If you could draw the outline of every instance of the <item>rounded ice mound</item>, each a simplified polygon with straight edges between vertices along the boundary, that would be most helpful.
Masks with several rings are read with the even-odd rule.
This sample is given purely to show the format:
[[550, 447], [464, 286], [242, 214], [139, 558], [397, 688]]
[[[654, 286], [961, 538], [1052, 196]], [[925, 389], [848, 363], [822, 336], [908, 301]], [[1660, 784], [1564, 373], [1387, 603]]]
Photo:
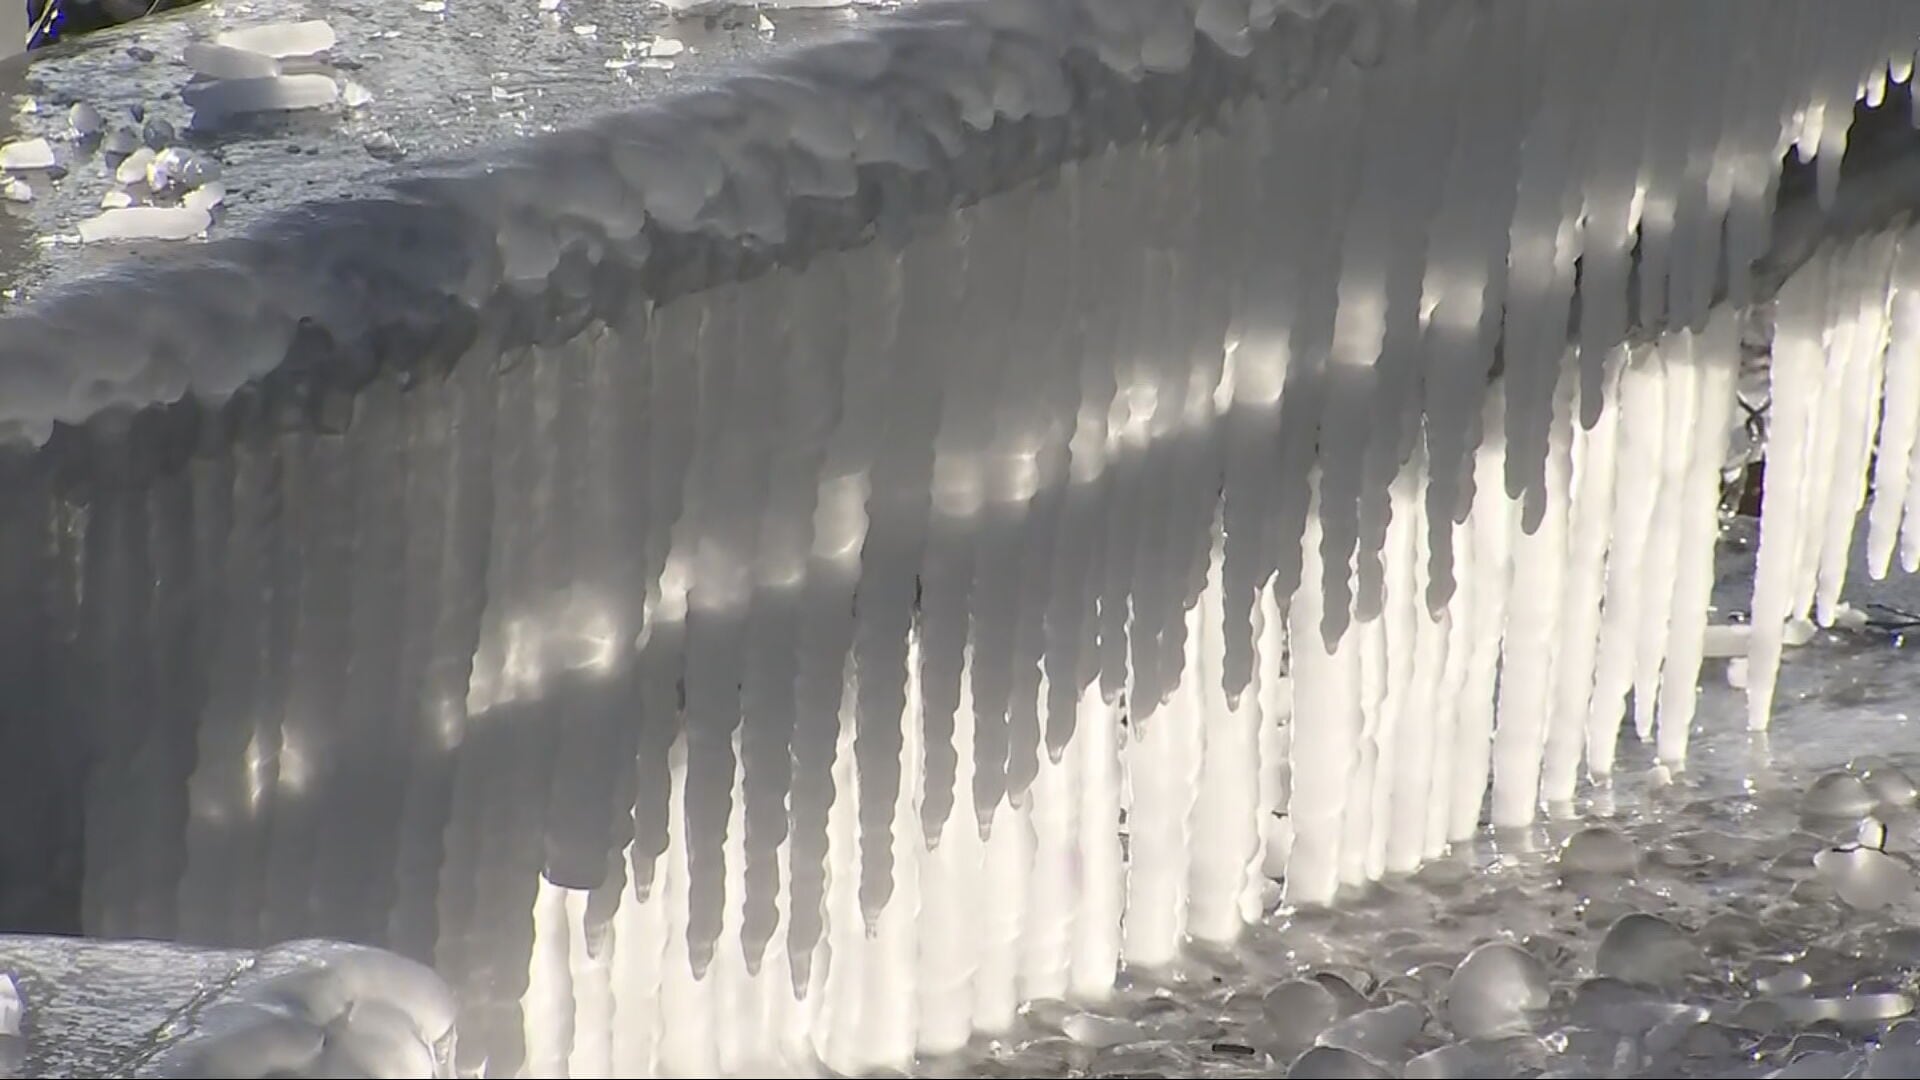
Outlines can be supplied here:
[[1802, 799], [1802, 812], [1808, 816], [1819, 818], [1856, 818], [1864, 815], [1873, 809], [1877, 800], [1862, 779], [1845, 771], [1834, 771], [1820, 776], [1809, 786]]
[[1471, 1039], [1493, 1039], [1528, 1033], [1531, 1026], [1531, 1014], [1548, 1006], [1550, 988], [1545, 964], [1525, 950], [1506, 942], [1491, 942], [1474, 949], [1455, 971], [1446, 989], [1446, 1020], [1460, 1036]]
[[1644, 913], [1633, 913], [1619, 918], [1609, 929], [1598, 949], [1596, 968], [1599, 973], [1631, 983], [1664, 986], [1675, 984], [1697, 965], [1698, 949], [1688, 933], [1664, 919]]
[[1308, 1051], [1295, 1061], [1286, 1075], [1293, 1080], [1378, 1080], [1392, 1076], [1389, 1071], [1360, 1054], [1346, 1049], [1322, 1046]]
[[1594, 826], [1577, 831], [1566, 842], [1558, 859], [1562, 873], [1580, 873], [1622, 876], [1631, 874], [1637, 866], [1638, 854], [1632, 842], [1619, 832], [1602, 826]]
[[1912, 897], [1916, 884], [1914, 869], [1906, 860], [1870, 847], [1825, 850], [1813, 858], [1822, 881], [1834, 889], [1843, 901], [1855, 908], [1874, 909], [1892, 905]]
[[1262, 1005], [1267, 1024], [1279, 1042], [1289, 1048], [1311, 1045], [1336, 1019], [1340, 1011], [1338, 1002], [1331, 991], [1319, 981], [1308, 979], [1295, 979], [1279, 984], [1263, 996]]
[[1126, 1020], [1086, 1013], [1077, 1013], [1066, 1018], [1061, 1024], [1062, 1032], [1076, 1043], [1097, 1048], [1115, 1046], [1140, 1039], [1142, 1034], [1139, 1026]]

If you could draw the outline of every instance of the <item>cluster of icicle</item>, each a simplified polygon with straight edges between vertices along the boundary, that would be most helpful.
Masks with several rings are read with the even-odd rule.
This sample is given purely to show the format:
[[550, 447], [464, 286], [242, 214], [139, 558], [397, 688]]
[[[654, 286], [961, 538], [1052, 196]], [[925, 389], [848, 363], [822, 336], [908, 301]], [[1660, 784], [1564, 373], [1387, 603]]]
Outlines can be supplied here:
[[[1102, 995], [1121, 966], [1172, 963], [1187, 940], [1227, 941], [1277, 897], [1303, 905], [1419, 864], [1490, 820], [1515, 827], [1609, 771], [1627, 707], [1667, 763], [1683, 763], [1695, 706], [1752, 262], [1765, 250], [1783, 152], [1816, 161], [1821, 200], [1833, 200], [1854, 103], [1910, 76], [1917, 7], [1898, 3], [1459, 5], [1419, 25], [1411, 8], [1387, 13], [1370, 64], [1290, 100], [1241, 102], [1222, 125], [1165, 145], [1117, 147], [926, 230], [903, 251], [865, 250], [658, 311], [650, 333], [698, 355], [683, 372], [684, 411], [653, 398], [662, 454], [686, 438], [684, 501], [649, 615], [646, 650], [684, 687], [683, 728], [660, 748], [658, 816], [638, 813], [631, 886], [617, 897], [541, 884], [525, 1017], [529, 1067], [538, 1075], [739, 1072], [822, 1060], [841, 1070], [898, 1064], [1010, 1025], [1021, 1000]], [[1914, 489], [1920, 300], [1893, 287], [1917, 260], [1885, 237], [1824, 250], [1781, 292], [1752, 677], [1756, 723], [1764, 720], [1783, 625], [1835, 601], [1884, 385], [1871, 549], [1883, 568]], [[482, 644], [475, 709], [515, 694], [511, 644]], [[733, 373], [731, 356], [780, 344], [779, 373]], [[1920, 557], [1920, 502], [1906, 519], [1907, 568]]]

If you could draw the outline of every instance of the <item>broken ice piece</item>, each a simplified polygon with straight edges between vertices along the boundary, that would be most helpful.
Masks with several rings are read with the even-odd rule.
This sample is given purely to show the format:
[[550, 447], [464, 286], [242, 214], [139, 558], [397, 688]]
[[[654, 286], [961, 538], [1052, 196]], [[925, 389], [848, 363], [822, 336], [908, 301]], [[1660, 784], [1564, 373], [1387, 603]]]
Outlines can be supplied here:
[[84, 102], [73, 104], [68, 113], [68, 121], [70, 129], [75, 136], [83, 138], [97, 133], [103, 128], [103, 120], [96, 107]]
[[341, 99], [347, 108], [356, 109], [371, 103], [373, 99], [372, 93], [363, 85], [351, 79], [343, 80], [341, 88]]
[[775, 24], [763, 13], [759, 15], [757, 26], [758, 31], [762, 33], [769, 34], [773, 33], [775, 29]]
[[189, 68], [199, 74], [214, 78], [260, 78], [276, 76], [281, 73], [280, 63], [274, 57], [229, 45], [195, 42], [187, 45], [183, 53], [183, 60]]
[[586, 23], [574, 25], [573, 31], [576, 35], [585, 36], [592, 36], [597, 34], [598, 28], [596, 24]]
[[101, 196], [100, 205], [102, 209], [114, 209], [127, 207], [135, 205], [135, 200], [129, 192], [116, 188], [108, 191]]
[[298, 22], [271, 24], [222, 32], [215, 38], [217, 44], [276, 58], [311, 56], [332, 48], [337, 39], [333, 30], [323, 19]]
[[560, 0], [538, 0], [538, 6], [540, 11], [553, 11], [558, 9], [560, 5]]
[[46, 139], [38, 137], [10, 142], [0, 146], [0, 169], [13, 170], [29, 170], [50, 168], [56, 164], [51, 146]]
[[672, 70], [675, 66], [674, 61], [655, 57], [646, 57], [639, 61], [639, 67], [655, 70]]
[[34, 196], [31, 187], [24, 181], [16, 177], [7, 177], [0, 185], [0, 197], [10, 202], [23, 203], [32, 201]]
[[223, 202], [226, 194], [224, 185], [216, 181], [195, 188], [183, 196], [180, 205], [184, 208], [209, 211]]
[[647, 45], [646, 49], [647, 55], [657, 57], [670, 57], [678, 55], [686, 51], [686, 45], [682, 41], [672, 38], [653, 38]]
[[442, 13], [447, 9], [444, 0], [419, 0], [416, 7], [419, 11], [432, 14]]
[[176, 185], [185, 186], [184, 174], [193, 159], [191, 153], [175, 148], [167, 148], [154, 155], [147, 165], [146, 178], [149, 190], [159, 194]]
[[115, 178], [119, 183], [130, 184], [143, 181], [147, 176], [147, 169], [156, 156], [151, 148], [143, 146], [130, 154], [116, 167]]
[[310, 109], [331, 104], [339, 97], [339, 86], [327, 75], [307, 73], [255, 79], [239, 79], [189, 85], [182, 90], [182, 99], [196, 110], [215, 115]]
[[610, 58], [604, 61], [604, 66], [610, 70], [623, 70], [633, 66], [636, 62], [632, 59], [620, 58]]
[[190, 238], [205, 232], [212, 222], [207, 209], [187, 206], [174, 207], [134, 206], [110, 209], [79, 224], [79, 233], [82, 243], [122, 240], [176, 240]]

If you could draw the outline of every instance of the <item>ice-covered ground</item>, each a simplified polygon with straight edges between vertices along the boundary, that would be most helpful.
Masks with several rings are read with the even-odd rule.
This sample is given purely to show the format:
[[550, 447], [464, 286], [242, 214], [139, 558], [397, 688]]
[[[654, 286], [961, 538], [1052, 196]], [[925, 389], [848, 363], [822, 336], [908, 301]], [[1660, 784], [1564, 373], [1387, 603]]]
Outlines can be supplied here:
[[[1687, 772], [1670, 774], [1628, 726], [1611, 790], [1585, 790], [1576, 810], [1514, 834], [1487, 829], [1446, 858], [1346, 897], [1336, 910], [1273, 913], [1230, 950], [1193, 950], [1172, 970], [1125, 974], [1115, 999], [1090, 1011], [1051, 1001], [1028, 1006], [1017, 1031], [917, 1069], [924, 1076], [1717, 1076], [1888, 1077], [1920, 1074], [1920, 874], [1914, 778], [1920, 777], [1920, 672], [1893, 626], [1920, 605], [1912, 580], [1870, 584], [1859, 572], [1851, 594], [1871, 624], [1819, 636], [1786, 656], [1771, 732], [1742, 731], [1743, 694], [1728, 684], [1725, 661], [1708, 661]], [[1716, 599], [1723, 612], [1744, 611], [1751, 570], [1751, 519], [1738, 519], [1726, 530]]]

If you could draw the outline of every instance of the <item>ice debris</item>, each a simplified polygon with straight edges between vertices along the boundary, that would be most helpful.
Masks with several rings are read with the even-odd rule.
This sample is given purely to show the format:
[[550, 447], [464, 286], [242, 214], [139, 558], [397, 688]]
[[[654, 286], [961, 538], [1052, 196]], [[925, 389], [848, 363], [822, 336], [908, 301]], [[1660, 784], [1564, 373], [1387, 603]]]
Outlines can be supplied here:
[[214, 41], [218, 45], [277, 59], [313, 56], [331, 49], [337, 42], [335, 32], [325, 20], [306, 21], [270, 24], [221, 32]]
[[53, 167], [57, 162], [48, 139], [37, 137], [13, 141], [0, 146], [0, 169], [16, 171], [39, 170]]
[[79, 235], [82, 242], [187, 239], [204, 233], [211, 225], [210, 214], [203, 208], [191, 207], [132, 206], [107, 210], [80, 223]]

